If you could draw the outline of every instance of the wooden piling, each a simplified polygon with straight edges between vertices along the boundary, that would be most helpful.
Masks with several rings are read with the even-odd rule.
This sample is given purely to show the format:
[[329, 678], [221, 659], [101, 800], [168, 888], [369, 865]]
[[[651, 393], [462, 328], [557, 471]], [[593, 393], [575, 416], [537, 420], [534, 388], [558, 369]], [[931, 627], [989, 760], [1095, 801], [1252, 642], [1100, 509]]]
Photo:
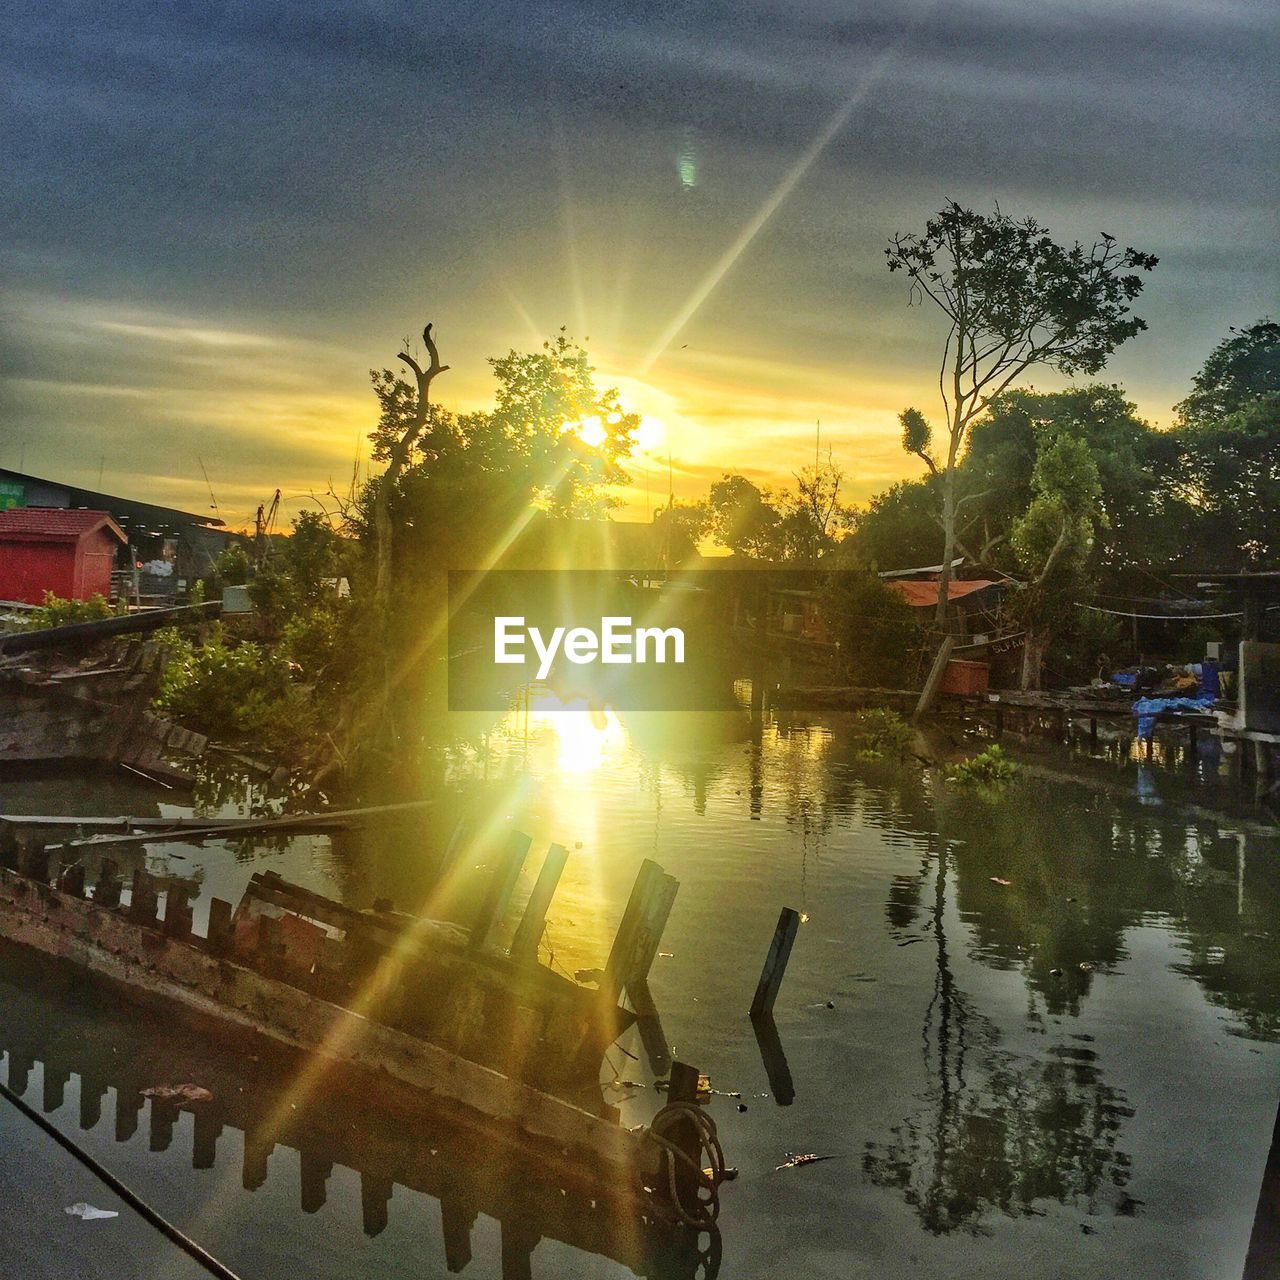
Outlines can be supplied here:
[[155, 925], [158, 906], [158, 898], [152, 879], [145, 871], [135, 870], [132, 877], [130, 902], [128, 910], [129, 918], [137, 924]]
[[360, 1174], [362, 1217], [362, 1227], [365, 1234], [370, 1237], [375, 1237], [387, 1227], [389, 1218], [388, 1206], [393, 1194], [393, 1183], [388, 1179], [362, 1170]]
[[[691, 1205], [697, 1200], [700, 1177], [700, 1141], [697, 1129], [691, 1120], [681, 1119], [670, 1127], [669, 1140], [694, 1162], [692, 1167], [684, 1161], [675, 1161], [675, 1177], [677, 1194], [682, 1204]], [[700, 1073], [697, 1068], [675, 1060], [672, 1065], [668, 1091], [668, 1103], [697, 1104]]]
[[782, 908], [750, 1009], [750, 1014], [754, 1019], [771, 1013], [782, 981], [800, 922], [799, 914], [791, 908]]
[[100, 906], [113, 909], [119, 906], [121, 895], [121, 880], [118, 864], [110, 858], [103, 858], [99, 870], [98, 877], [93, 890], [93, 901]]
[[531, 842], [530, 836], [512, 830], [507, 839], [502, 852], [493, 868], [487, 888], [471, 927], [469, 946], [473, 952], [487, 949], [497, 928], [500, 924], [508, 906]]
[[229, 955], [233, 944], [233, 928], [232, 923], [233, 907], [229, 901], [218, 898], [210, 899], [207, 929], [207, 947], [211, 954], [218, 955]]
[[58, 878], [58, 888], [63, 892], [78, 897], [85, 897], [85, 869], [84, 864], [78, 861], [62, 868]]
[[605, 966], [605, 987], [615, 991], [645, 980], [657, 952], [679, 885], [675, 878], [667, 875], [658, 863], [646, 859], [640, 868]]
[[564, 846], [552, 843], [549, 848], [511, 945], [510, 952], [513, 959], [526, 962], [536, 962], [540, 941], [545, 928], [545, 917], [566, 864], [568, 852]]

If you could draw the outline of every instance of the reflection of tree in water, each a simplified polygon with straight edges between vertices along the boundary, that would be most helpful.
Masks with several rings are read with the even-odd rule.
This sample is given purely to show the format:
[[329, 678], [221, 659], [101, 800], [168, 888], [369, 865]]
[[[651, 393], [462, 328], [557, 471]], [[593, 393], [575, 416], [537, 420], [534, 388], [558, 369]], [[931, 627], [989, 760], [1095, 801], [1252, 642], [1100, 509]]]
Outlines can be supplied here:
[[1054, 1046], [1041, 1061], [1022, 1058], [999, 1049], [997, 1028], [977, 1014], [953, 977], [945, 926], [948, 862], [945, 842], [937, 853], [927, 847], [920, 876], [895, 879], [887, 909], [892, 928], [899, 931], [916, 921], [927, 869], [936, 862], [927, 928], [936, 952], [935, 984], [922, 1024], [922, 1057], [930, 1083], [918, 1111], [892, 1130], [889, 1141], [867, 1144], [863, 1170], [874, 1184], [901, 1189], [928, 1232], [983, 1231], [983, 1217], [992, 1211], [1017, 1216], [1039, 1213], [1043, 1202], [1070, 1204], [1095, 1213], [1108, 1203], [1116, 1214], [1132, 1214], [1139, 1205], [1123, 1191], [1129, 1176], [1129, 1159], [1117, 1146], [1123, 1120], [1132, 1114], [1120, 1093], [1101, 1082], [1093, 1051], [1083, 1043]]

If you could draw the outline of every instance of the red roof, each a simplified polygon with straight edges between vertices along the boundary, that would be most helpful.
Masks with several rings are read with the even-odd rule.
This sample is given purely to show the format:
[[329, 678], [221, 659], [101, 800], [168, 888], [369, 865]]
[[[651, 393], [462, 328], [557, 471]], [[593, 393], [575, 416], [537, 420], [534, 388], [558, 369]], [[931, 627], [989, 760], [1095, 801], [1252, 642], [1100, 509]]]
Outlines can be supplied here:
[[[886, 581], [886, 585], [901, 596], [911, 607], [937, 607], [940, 582], [898, 579]], [[993, 580], [963, 580], [950, 582], [948, 586], [948, 601], [953, 601], [999, 584]]]
[[0, 540], [77, 541], [105, 526], [122, 543], [127, 542], [127, 538], [108, 512], [63, 508], [19, 507], [0, 511]]

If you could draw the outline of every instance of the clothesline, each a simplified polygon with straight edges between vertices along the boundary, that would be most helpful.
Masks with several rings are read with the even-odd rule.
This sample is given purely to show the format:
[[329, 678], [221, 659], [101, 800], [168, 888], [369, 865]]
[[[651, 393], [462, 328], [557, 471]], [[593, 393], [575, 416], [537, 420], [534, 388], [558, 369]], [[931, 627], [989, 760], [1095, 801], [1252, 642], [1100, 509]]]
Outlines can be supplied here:
[[1190, 614], [1156, 614], [1140, 613], [1110, 609], [1076, 602], [1077, 607], [1104, 614], [1128, 618], [1147, 619], [1165, 621], [1227, 619], [1240, 618], [1244, 616], [1242, 612]]

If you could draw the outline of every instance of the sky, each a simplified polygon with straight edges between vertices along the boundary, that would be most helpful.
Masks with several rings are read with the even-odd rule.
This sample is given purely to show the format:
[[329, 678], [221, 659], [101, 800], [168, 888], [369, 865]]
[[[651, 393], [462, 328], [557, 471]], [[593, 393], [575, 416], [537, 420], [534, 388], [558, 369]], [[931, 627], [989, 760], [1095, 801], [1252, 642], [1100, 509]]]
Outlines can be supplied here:
[[638, 519], [673, 491], [695, 498], [726, 470], [777, 484], [814, 459], [816, 425], [857, 502], [922, 468], [900, 451], [896, 413], [910, 403], [936, 416], [941, 317], [909, 303], [902, 277], [887, 273], [882, 250], [891, 233], [916, 229], [946, 200], [1038, 217], [1058, 239], [1091, 241], [1102, 230], [1161, 258], [1137, 310], [1150, 329], [1117, 352], [1104, 376], [1125, 386], [1147, 420], [1164, 426], [1205, 356], [1229, 329], [1277, 313], [1277, 10], [1270, 0], [715, 0], [709, 3], [493, 0], [482, 3], [116, 3], [4, 0], [0, 273], [0, 466], [243, 521], [279, 486], [289, 515], [368, 465], [365, 435], [377, 415], [367, 378], [430, 320], [450, 371], [435, 383], [439, 401], [456, 410], [485, 407], [493, 391], [487, 357], [534, 348], [561, 326], [588, 346], [601, 379], [652, 421], [620, 514]]

